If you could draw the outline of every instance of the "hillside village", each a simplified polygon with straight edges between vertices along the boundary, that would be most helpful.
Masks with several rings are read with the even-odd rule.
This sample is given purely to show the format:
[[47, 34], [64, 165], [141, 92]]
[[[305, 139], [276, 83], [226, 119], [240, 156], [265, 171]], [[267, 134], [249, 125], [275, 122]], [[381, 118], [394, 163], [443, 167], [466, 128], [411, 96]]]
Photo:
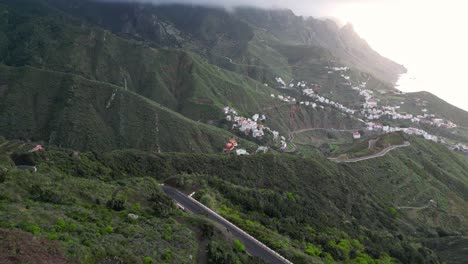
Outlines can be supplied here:
[[[298, 99], [290, 95], [280, 94], [270, 94], [270, 96], [285, 104], [298, 105], [305, 107], [318, 108], [332, 107], [350, 118], [354, 118], [363, 124], [363, 130], [373, 133], [383, 134], [402, 131], [406, 134], [420, 136], [427, 140], [447, 145], [451, 149], [468, 153], [468, 147], [460, 143], [450, 144], [443, 138], [433, 135], [422, 129], [417, 127], [403, 127], [384, 125], [385, 121], [390, 120], [399, 120], [411, 122], [416, 126], [423, 124], [445, 129], [457, 128], [457, 125], [449, 120], [437, 117], [437, 116], [428, 112], [423, 101], [421, 105], [421, 112], [425, 114], [415, 115], [399, 111], [404, 102], [400, 102], [400, 105], [380, 105], [380, 100], [374, 96], [374, 91], [367, 89], [367, 82], [361, 82], [356, 85], [352, 84], [350, 76], [345, 73], [350, 70], [348, 67], [327, 67], [328, 74], [338, 73], [341, 78], [346, 82], [347, 86], [364, 99], [360, 109], [353, 109], [320, 94], [321, 89], [320, 85], [303, 81], [292, 80], [288, 83], [280, 77], [275, 78], [278, 91], [285, 90], [289, 90], [298, 91], [305, 98], [309, 98], [309, 100]], [[263, 125], [266, 118], [265, 114], [255, 114], [250, 118], [243, 117], [233, 108], [226, 106], [224, 109], [225, 119], [232, 124], [231, 129], [245, 136], [251, 136], [257, 139], [262, 139], [266, 134], [270, 134], [273, 139], [273, 145], [277, 145], [278, 149], [284, 152], [288, 150], [288, 144], [285, 137], [280, 135], [279, 132]], [[362, 135], [359, 131], [354, 131], [352, 134], [353, 139], [360, 139]], [[261, 152], [269, 148], [265, 146], [261, 146]], [[240, 154], [246, 154], [246, 150], [241, 150]]]
[[[251, 136], [254, 138], [262, 138], [267, 133], [271, 135], [273, 139], [273, 144], [277, 145], [281, 151], [287, 150], [287, 145], [286, 138], [280, 135], [280, 133], [265, 126], [262, 122], [266, 121], [266, 116], [263, 114], [254, 114], [251, 118], [247, 118], [239, 115], [239, 114], [234, 108], [228, 107], [224, 107], [224, 112], [226, 121], [230, 122], [232, 125], [231, 129], [237, 131], [242, 134], [246, 136]], [[267, 152], [268, 148], [267, 146], [260, 146], [256, 152]], [[244, 150], [239, 150], [238, 148], [237, 153], [238, 155], [242, 155], [249, 154]]]
[[[458, 126], [449, 120], [437, 117], [435, 114], [430, 114], [426, 108], [420, 110], [425, 114], [415, 115], [409, 113], [399, 112], [404, 102], [399, 103], [402, 105], [391, 105], [379, 106], [380, 100], [374, 97], [374, 92], [366, 88], [368, 82], [362, 82], [354, 86], [351, 83], [351, 77], [345, 74], [349, 69], [348, 67], [327, 67], [329, 74], [338, 72], [343, 79], [348, 82], [351, 89], [357, 92], [365, 101], [359, 110], [349, 108], [324, 96], [319, 94], [320, 88], [319, 84], [308, 83], [304, 81], [292, 81], [287, 83], [280, 77], [275, 78], [278, 85], [277, 89], [296, 89], [300, 91], [302, 95], [310, 99], [310, 101], [298, 101], [297, 104], [307, 106], [323, 108], [327, 106], [332, 107], [345, 114], [355, 118], [365, 124], [365, 130], [383, 134], [401, 131], [407, 134], [420, 136], [427, 140], [448, 145], [450, 149], [467, 152], [468, 147], [460, 143], [454, 144], [449, 144], [445, 140], [416, 127], [407, 127], [405, 128], [385, 125], [379, 120], [403, 120], [408, 121], [416, 125], [424, 124], [446, 129], [456, 128]], [[288, 96], [279, 95], [275, 97], [287, 103], [293, 103], [297, 100]], [[362, 135], [357, 131], [353, 133], [353, 139], [359, 139]]]

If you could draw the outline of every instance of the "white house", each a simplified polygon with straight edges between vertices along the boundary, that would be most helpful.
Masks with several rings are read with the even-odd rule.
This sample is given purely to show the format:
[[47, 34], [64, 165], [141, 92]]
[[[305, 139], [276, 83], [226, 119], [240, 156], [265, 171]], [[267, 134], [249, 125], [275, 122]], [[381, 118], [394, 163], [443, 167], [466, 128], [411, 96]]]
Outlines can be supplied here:
[[267, 153], [269, 149], [268, 147], [264, 146], [259, 146], [257, 150], [256, 149], [256, 153]]
[[377, 106], [377, 100], [373, 99], [369, 99], [367, 102], [367, 104], [369, 107], [373, 107]]
[[260, 116], [258, 115], [260, 114], [255, 114], [252, 116], [252, 120], [256, 122], [257, 122]]
[[236, 152], [236, 154], [240, 156], [243, 155], [249, 155], [249, 153], [244, 149], [237, 149]]
[[361, 138], [361, 134], [357, 131], [353, 132], [352, 131], [353, 139], [360, 139]]
[[253, 132], [253, 136], [254, 138], [259, 137], [265, 136], [264, 135], [264, 131], [261, 129], [254, 129], [252, 130]]

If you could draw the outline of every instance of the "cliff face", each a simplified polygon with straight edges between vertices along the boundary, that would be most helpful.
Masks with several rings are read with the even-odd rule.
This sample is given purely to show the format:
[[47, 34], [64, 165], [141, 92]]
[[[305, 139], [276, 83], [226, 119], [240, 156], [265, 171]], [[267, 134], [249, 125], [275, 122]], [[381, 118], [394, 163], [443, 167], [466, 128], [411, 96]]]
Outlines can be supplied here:
[[[398, 75], [407, 71], [404, 67], [382, 56], [375, 51], [356, 33], [351, 25], [347, 25], [341, 28], [332, 20], [322, 20], [297, 16], [290, 10], [266, 10], [250, 8], [239, 8], [232, 12], [214, 8], [175, 5], [155, 6], [141, 4], [125, 3], [112, 4], [90, 1], [82, 1], [46, 0], [52, 5], [64, 11], [103, 27], [123, 36], [149, 41], [162, 46], [188, 48], [209, 58], [213, 63], [220, 64], [225, 61], [219, 59], [220, 55], [236, 59], [244, 59], [249, 56], [248, 51], [248, 44], [253, 41], [256, 31], [260, 30], [284, 45], [302, 45], [323, 48], [331, 53], [335, 58], [339, 62], [369, 73], [382, 80], [392, 84], [397, 81]], [[268, 42], [263, 46], [267, 48]]]
[[404, 67], [382, 56], [370, 47], [367, 42], [358, 35], [350, 23], [341, 28], [333, 20], [323, 20], [312, 18], [305, 18], [296, 16], [291, 10], [275, 10], [271, 11], [254, 9], [239, 9], [235, 14], [251, 24], [266, 29], [282, 41], [293, 44], [302, 45], [319, 46], [329, 50], [335, 57], [339, 61], [343, 63], [369, 73], [382, 80], [391, 83], [396, 83], [399, 74], [406, 72]]

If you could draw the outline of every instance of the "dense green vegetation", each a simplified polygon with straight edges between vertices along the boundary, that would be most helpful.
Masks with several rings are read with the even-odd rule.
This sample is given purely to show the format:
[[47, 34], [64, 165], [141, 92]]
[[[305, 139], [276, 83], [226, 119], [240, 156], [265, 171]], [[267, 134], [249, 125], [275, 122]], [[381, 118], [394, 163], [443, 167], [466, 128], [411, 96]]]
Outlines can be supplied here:
[[[189, 192], [197, 190], [196, 198], [218, 211], [230, 220], [297, 263], [307, 263], [315, 261], [337, 260], [358, 262], [362, 259], [379, 263], [398, 261], [409, 263], [430, 262], [433, 254], [421, 245], [421, 239], [466, 230], [465, 223], [454, 220], [463, 216], [456, 210], [466, 206], [466, 175], [468, 169], [467, 160], [451, 154], [445, 149], [418, 139], [412, 139], [412, 146], [398, 151], [399, 155], [389, 154], [384, 158], [369, 162], [378, 162], [379, 166], [351, 165], [337, 165], [317, 156], [305, 159], [286, 155], [263, 155], [251, 157], [181, 154], [153, 154], [136, 151], [118, 151], [105, 154], [91, 153], [76, 153], [59, 150], [50, 150], [44, 153], [25, 155], [40, 169], [33, 179], [26, 174], [10, 169], [2, 186], [5, 206], [18, 206], [15, 202], [22, 203], [26, 200], [32, 200], [31, 205], [53, 203], [60, 204], [56, 213], [61, 214], [61, 218], [46, 217], [53, 222], [62, 219], [66, 207], [85, 199], [90, 203], [96, 199], [100, 201], [97, 212], [111, 212], [118, 219], [101, 217], [107, 221], [99, 226], [82, 228], [94, 228], [93, 232], [110, 232], [109, 224], [114, 230], [126, 229], [126, 214], [134, 212], [144, 217], [146, 205], [151, 196], [144, 191], [154, 192], [158, 200], [167, 201], [159, 192], [159, 188], [154, 180], [167, 182]], [[426, 225], [414, 220], [414, 216], [399, 208], [407, 205], [404, 200], [418, 192], [415, 207], [432, 199], [437, 200], [437, 207], [419, 213], [432, 215], [441, 221]], [[400, 178], [408, 176], [419, 168], [414, 180], [422, 177], [427, 178], [424, 185], [418, 184], [414, 192], [405, 192], [406, 185], [400, 186]], [[78, 190], [88, 189], [92, 197], [73, 192], [65, 194], [62, 190], [67, 190], [76, 184], [85, 187]], [[158, 202], [158, 208], [151, 211], [157, 215], [172, 214], [166, 202]], [[409, 154], [422, 148], [425, 154], [420, 160], [408, 162], [405, 153]], [[48, 236], [54, 230], [35, 223]], [[376, 189], [374, 181], [382, 181], [386, 182]], [[109, 201], [113, 200], [124, 200], [124, 206]], [[134, 203], [139, 203], [143, 209], [139, 211], [135, 208]], [[441, 152], [448, 157], [436, 161]], [[444, 191], [449, 186], [454, 191], [449, 194]], [[39, 232], [37, 228], [28, 226], [31, 232]], [[233, 242], [239, 253], [242, 246]], [[453, 219], [448, 226], [445, 219]], [[20, 156], [11, 156], [18, 162]], [[410, 230], [419, 230], [414, 235]], [[441, 175], [452, 175], [442, 179]]]
[[393, 146], [405, 144], [403, 143], [408, 140], [409, 136], [401, 132], [395, 132], [397, 133], [383, 134], [385, 135], [376, 136], [342, 144], [339, 147], [339, 149], [332, 151], [334, 156], [340, 156], [340, 158], [354, 158], [363, 157], [371, 155], [378, 153], [386, 148]]
[[[140, 8], [133, 4], [109, 4], [77, 0], [0, 0], [0, 232], [26, 240], [33, 236], [51, 247], [40, 252], [56, 249], [72, 262], [87, 263], [263, 263], [247, 254], [245, 246], [202, 216], [190, 215], [177, 210], [158, 185], [163, 182], [190, 193], [195, 191], [196, 198], [295, 263], [439, 263], [438, 252], [445, 259], [463, 259], [463, 255], [440, 245], [452, 241], [461, 246], [467, 234], [468, 162], [467, 157], [450, 152], [446, 147], [397, 133], [377, 137], [373, 149], [368, 148], [368, 138], [352, 142], [350, 132], [326, 131], [300, 131], [311, 128], [360, 129], [363, 123], [330, 107], [316, 108], [284, 103], [270, 97], [271, 93], [293, 95], [302, 100], [300, 91], [295, 89], [275, 89], [274, 77], [280, 76], [287, 80], [303, 80], [321, 85], [320, 94], [357, 109], [363, 100], [350, 86], [367, 81], [367, 88], [373, 90], [382, 104], [400, 104], [404, 111], [419, 114], [422, 106], [465, 127], [467, 114], [427, 94], [381, 94], [376, 91], [391, 91], [392, 87], [385, 83], [402, 68], [371, 53], [361, 54], [362, 61], [350, 61], [355, 48], [335, 52], [324, 47], [337, 36], [350, 45], [355, 36], [348, 26], [325, 41], [319, 29], [333, 27], [329, 21], [303, 20], [283, 11], [241, 10], [231, 13], [215, 9], [174, 6]], [[220, 153], [227, 140], [234, 135], [226, 131], [232, 125], [223, 120], [223, 106], [232, 106], [247, 118], [255, 113], [266, 113], [266, 125], [299, 142], [297, 155], [271, 153], [244, 157]], [[350, 157], [370, 155], [390, 145], [400, 144], [408, 140], [411, 146], [393, 151], [384, 157], [353, 164], [336, 164], [327, 160], [321, 153], [337, 155], [347, 153]], [[351, 83], [342, 83], [339, 72], [329, 73], [326, 66], [333, 66], [331, 61], [348, 61], [353, 68], [346, 71]], [[269, 138], [257, 139], [247, 136], [239, 140], [240, 146], [253, 153], [257, 144], [268, 145]], [[357, 69], [370, 69], [363, 61], [375, 61], [373, 75], [386, 78], [383, 82]], [[448, 132], [453, 140], [466, 138], [464, 127]], [[46, 152], [28, 153], [34, 144], [29, 142], [45, 144]], [[37, 166], [37, 173], [16, 169], [17, 165]], [[9, 249], [8, 244], [0, 244], [0, 251]]]
[[[103, 163], [98, 162], [93, 154], [75, 154], [59, 151], [51, 151], [45, 154], [29, 154], [13, 155], [15, 161], [27, 159], [38, 165], [40, 171], [34, 174], [13, 169], [10, 163], [0, 163], [1, 174], [0, 189], [0, 229], [20, 229], [39, 237], [58, 241], [68, 259], [81, 263], [93, 263], [113, 260], [128, 263], [193, 263], [197, 261], [212, 263], [254, 263], [234, 240], [222, 234], [209, 222], [201, 218], [190, 216], [175, 209], [171, 199], [164, 195], [154, 177], [121, 177], [113, 179], [108, 177], [113, 170]], [[136, 215], [137, 219], [133, 218], [128, 214]], [[1, 155], [6, 155], [2, 150]]]
[[[47, 7], [40, 1], [32, 1], [30, 13], [22, 8], [11, 5], [2, 9], [6, 15], [0, 27], [9, 29], [3, 33], [8, 44], [4, 46], [3, 53], [8, 54], [2, 62], [7, 65], [16, 66], [28, 65], [55, 71], [77, 74], [85, 78], [116, 85], [132, 91], [174, 110], [185, 114], [194, 119], [214, 119], [220, 116], [220, 109], [226, 105], [231, 105], [242, 111], [255, 111], [269, 100], [270, 90], [249, 78], [219, 69], [196, 56], [185, 51], [150, 47], [146, 43], [130, 40], [126, 40], [100, 28], [75, 26], [72, 21], [60, 12]], [[21, 0], [26, 4], [29, 0]], [[255, 89], [259, 85], [262, 89]]]
[[[0, 79], [9, 82], [8, 88], [0, 103], [0, 133], [9, 138], [15, 138], [46, 141], [50, 144], [78, 149], [99, 150], [109, 150], [119, 148], [137, 148], [152, 151], [220, 152], [226, 141], [232, 135], [225, 131], [184, 117], [148, 99], [116, 86], [100, 82], [85, 79], [75, 75], [52, 72], [29, 67], [13, 68], [0, 66]], [[254, 144], [242, 141], [245, 148]]]

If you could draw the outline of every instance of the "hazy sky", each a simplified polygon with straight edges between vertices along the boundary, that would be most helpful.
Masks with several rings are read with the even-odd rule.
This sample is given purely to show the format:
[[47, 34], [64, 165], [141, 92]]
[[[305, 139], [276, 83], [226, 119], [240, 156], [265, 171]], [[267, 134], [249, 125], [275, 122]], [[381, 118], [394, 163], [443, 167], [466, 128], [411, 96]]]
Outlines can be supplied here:
[[369, 42], [371, 46], [381, 54], [406, 66], [409, 70], [409, 74], [412, 78], [407, 78], [401, 82], [400, 90], [409, 91], [415, 91], [426, 90], [463, 109], [468, 110], [468, 81], [465, 77], [468, 60], [468, 35], [466, 31], [468, 24], [468, 17], [465, 13], [468, 9], [468, 0], [310, 0], [306, 1], [296, 0], [101, 0], [105, 1], [139, 1], [161, 3], [178, 3], [211, 5], [232, 8], [236, 6], [253, 6], [267, 8], [289, 8], [299, 15], [311, 15], [317, 17], [335, 17], [344, 22], [351, 22], [358, 33]]

